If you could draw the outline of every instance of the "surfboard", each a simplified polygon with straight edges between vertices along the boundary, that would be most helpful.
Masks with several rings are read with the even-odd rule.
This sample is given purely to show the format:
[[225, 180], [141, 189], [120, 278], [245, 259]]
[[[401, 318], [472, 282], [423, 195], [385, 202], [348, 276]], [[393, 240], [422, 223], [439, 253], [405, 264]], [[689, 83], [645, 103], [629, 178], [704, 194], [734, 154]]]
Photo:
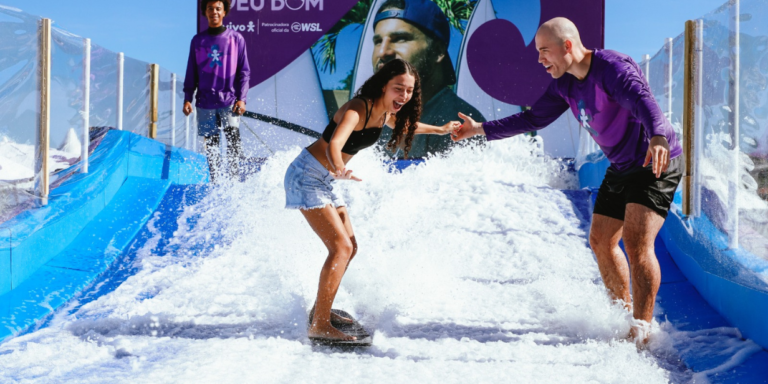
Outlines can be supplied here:
[[[318, 346], [331, 346], [351, 348], [358, 347], [367, 347], [372, 345], [373, 335], [366, 330], [355, 318], [345, 311], [337, 309], [332, 309], [332, 312], [340, 316], [352, 319], [354, 323], [350, 324], [335, 322], [332, 323], [334, 327], [348, 335], [356, 337], [358, 339], [351, 341], [329, 340], [318, 338], [309, 338], [313, 345]], [[309, 327], [313, 319], [313, 313], [309, 313], [308, 326]]]

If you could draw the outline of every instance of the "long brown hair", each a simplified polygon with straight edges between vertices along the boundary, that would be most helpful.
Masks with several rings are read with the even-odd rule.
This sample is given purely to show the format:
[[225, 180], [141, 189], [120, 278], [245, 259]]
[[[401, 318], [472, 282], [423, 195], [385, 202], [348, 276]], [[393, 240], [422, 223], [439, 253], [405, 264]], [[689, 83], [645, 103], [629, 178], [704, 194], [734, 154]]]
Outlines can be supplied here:
[[422, 110], [422, 105], [420, 83], [420, 78], [415, 68], [408, 62], [401, 59], [393, 59], [387, 63], [365, 82], [356, 92], [355, 97], [364, 97], [375, 101], [381, 97], [383, 93], [383, 89], [392, 78], [404, 74], [408, 74], [414, 77], [415, 81], [412, 97], [396, 114], [396, 122], [392, 136], [386, 147], [389, 150], [394, 152], [399, 147], [403, 147], [406, 158], [411, 147], [416, 128], [416, 124], [420, 118]]

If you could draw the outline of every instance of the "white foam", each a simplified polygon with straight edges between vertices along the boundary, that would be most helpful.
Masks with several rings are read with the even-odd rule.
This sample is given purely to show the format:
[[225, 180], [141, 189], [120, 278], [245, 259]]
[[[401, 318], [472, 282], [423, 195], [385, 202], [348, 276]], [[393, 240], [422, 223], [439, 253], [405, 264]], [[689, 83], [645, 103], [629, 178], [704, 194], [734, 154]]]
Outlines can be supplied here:
[[[348, 165], [364, 182], [339, 183], [347, 203], [360, 250], [342, 282], [334, 307], [346, 309], [375, 331], [374, 346], [364, 351], [339, 353], [324, 349], [313, 350], [306, 340], [306, 314], [315, 297], [318, 275], [327, 252], [298, 211], [284, 211], [283, 174], [300, 149], [278, 153], [265, 164], [262, 171], [243, 184], [219, 188], [194, 207], [186, 209], [170, 245], [156, 252], [159, 231], [134, 261], [138, 271], [115, 290], [69, 314], [61, 311], [47, 328], [0, 344], [0, 377], [18, 381], [103, 382], [533, 382], [583, 382], [666, 383], [671, 375], [651, 355], [622, 340], [630, 330], [627, 312], [609, 302], [583, 228], [568, 198], [557, 189], [574, 187], [575, 179], [523, 137], [492, 143], [487, 150], [458, 149], [450, 159], [436, 158], [398, 174], [388, 173], [371, 151], [364, 151]], [[197, 227], [189, 229], [185, 218], [200, 215]], [[197, 256], [196, 250], [218, 244]]]
[[[0, 136], [0, 180], [11, 181], [25, 179], [31, 179], [34, 175], [35, 153], [35, 147], [33, 144], [17, 143], [5, 136]], [[51, 171], [66, 168], [80, 156], [80, 148], [75, 148], [72, 154], [73, 143], [70, 134], [74, 134], [74, 130], [70, 129], [70, 133], [62, 144], [61, 149], [49, 148], [49, 166]], [[79, 146], [79, 140], [75, 134], [74, 139]]]

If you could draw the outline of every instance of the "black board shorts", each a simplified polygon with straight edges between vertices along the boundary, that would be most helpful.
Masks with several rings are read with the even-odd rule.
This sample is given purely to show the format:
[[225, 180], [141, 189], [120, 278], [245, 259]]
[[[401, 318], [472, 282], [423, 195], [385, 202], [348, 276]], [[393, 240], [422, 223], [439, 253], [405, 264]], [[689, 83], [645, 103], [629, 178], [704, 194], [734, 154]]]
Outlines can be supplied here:
[[598, 214], [624, 221], [626, 205], [630, 203], [640, 204], [653, 210], [663, 218], [666, 218], [676, 190], [682, 176], [682, 155], [671, 160], [667, 170], [660, 178], [656, 178], [652, 170], [652, 165], [634, 168], [623, 172], [618, 172], [611, 166], [607, 169], [606, 174], [597, 194], [593, 214]]

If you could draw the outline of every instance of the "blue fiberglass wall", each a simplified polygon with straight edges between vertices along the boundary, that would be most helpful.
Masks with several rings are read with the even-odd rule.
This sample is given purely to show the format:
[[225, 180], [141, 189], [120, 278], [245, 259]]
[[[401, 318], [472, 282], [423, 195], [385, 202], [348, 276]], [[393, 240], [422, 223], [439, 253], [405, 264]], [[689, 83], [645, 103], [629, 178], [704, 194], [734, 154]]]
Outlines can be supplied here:
[[23, 331], [37, 322], [86, 287], [108, 267], [130, 243], [158, 206], [168, 188], [175, 185], [208, 183], [208, 166], [204, 156], [187, 150], [172, 147], [129, 132], [112, 130], [107, 132], [91, 156], [91, 172], [75, 174], [52, 191], [49, 204], [43, 207], [27, 210], [0, 226], [0, 340]]

